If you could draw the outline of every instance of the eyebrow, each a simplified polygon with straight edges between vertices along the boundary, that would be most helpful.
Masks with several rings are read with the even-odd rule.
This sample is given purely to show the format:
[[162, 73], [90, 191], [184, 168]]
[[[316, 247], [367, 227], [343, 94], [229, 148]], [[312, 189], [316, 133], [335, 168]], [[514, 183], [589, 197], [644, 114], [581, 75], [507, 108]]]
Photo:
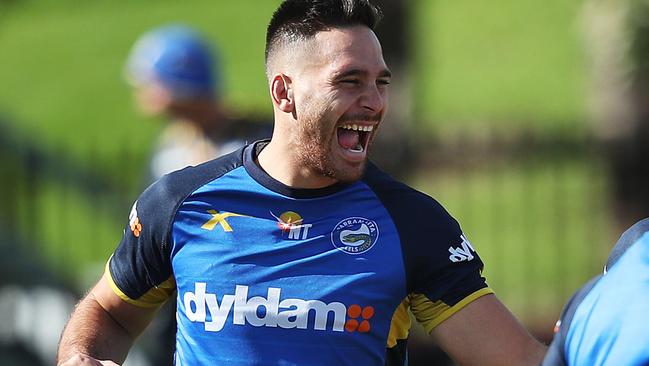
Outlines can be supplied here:
[[391, 78], [392, 76], [392, 74], [390, 70], [386, 68], [379, 73], [379, 77], [386, 78]]
[[[350, 69], [335, 75], [333, 79], [335, 80], [339, 80], [347, 77], [354, 76], [363, 76], [368, 74], [369, 73], [365, 70], [361, 69]], [[381, 71], [378, 76], [380, 78], [391, 78], [392, 74], [390, 70], [386, 68]]]

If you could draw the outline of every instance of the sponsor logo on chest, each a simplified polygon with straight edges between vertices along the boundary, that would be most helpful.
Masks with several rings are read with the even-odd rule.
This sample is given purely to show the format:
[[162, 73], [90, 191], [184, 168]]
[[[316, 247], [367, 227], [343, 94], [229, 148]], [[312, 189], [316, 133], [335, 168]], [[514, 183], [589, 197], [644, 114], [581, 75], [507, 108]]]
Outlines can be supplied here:
[[278, 217], [271, 212], [271, 215], [277, 220], [277, 224], [279, 228], [287, 239], [294, 240], [304, 240], [308, 238], [309, 230], [313, 225], [308, 223], [304, 223], [302, 216], [296, 212], [292, 211], [286, 211]]
[[[189, 291], [184, 294], [183, 302], [187, 319], [192, 322], [203, 323], [205, 331], [212, 332], [220, 332], [226, 325], [232, 313], [232, 325], [237, 326], [269, 327], [273, 328], [313, 330], [323, 331], [368, 333], [371, 328], [370, 321], [374, 314], [374, 308], [370, 306], [361, 307], [358, 303], [347, 307], [344, 303], [335, 301], [328, 303], [318, 300], [308, 300], [296, 298], [281, 298], [282, 288], [268, 287], [266, 297], [260, 296], [248, 297], [249, 286], [243, 285], [236, 285], [234, 294], [222, 295], [219, 302], [216, 294], [206, 292], [206, 282], [195, 282], [193, 292]], [[266, 311], [260, 311], [262, 307]]]

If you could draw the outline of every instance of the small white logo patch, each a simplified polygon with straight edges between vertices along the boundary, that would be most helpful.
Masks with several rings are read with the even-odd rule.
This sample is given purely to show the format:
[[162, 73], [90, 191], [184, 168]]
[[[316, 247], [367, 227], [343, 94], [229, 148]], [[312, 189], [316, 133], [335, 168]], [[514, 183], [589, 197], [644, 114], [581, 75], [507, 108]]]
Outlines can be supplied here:
[[451, 246], [448, 250], [451, 254], [448, 258], [453, 262], [470, 261], [474, 259], [474, 255], [471, 253], [474, 252], [475, 254], [475, 250], [472, 246], [468, 239], [463, 235], [459, 236], [462, 240], [461, 246], [455, 248]]

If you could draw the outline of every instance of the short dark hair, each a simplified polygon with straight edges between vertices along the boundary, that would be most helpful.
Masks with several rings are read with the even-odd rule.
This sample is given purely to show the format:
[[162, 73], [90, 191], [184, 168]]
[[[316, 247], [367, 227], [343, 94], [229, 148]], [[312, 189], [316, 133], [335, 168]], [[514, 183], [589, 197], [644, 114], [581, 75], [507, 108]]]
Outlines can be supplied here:
[[334, 28], [347, 27], [357, 25], [364, 25], [373, 30], [382, 16], [381, 10], [367, 0], [285, 0], [274, 13], [267, 28], [266, 39], [265, 59], [268, 61], [269, 54], [273, 46], [283, 40], [287, 41], [310, 38], [320, 31], [324, 31]]

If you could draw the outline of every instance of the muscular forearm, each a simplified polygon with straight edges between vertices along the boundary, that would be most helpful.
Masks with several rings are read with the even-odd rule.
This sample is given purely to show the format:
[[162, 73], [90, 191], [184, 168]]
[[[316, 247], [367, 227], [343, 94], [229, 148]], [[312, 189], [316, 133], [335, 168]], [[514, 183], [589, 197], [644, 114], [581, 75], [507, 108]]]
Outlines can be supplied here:
[[532, 366], [539, 365], [546, 351], [546, 347], [537, 341], [516, 319], [494, 295], [486, 295], [477, 299], [434, 329], [432, 335], [440, 346], [460, 365], [478, 365], [482, 366], [491, 365], [497, 366], [502, 365]]
[[[536, 366], [540, 365], [547, 351], [547, 347], [538, 341], [525, 331], [525, 334], [520, 334], [518, 339], [510, 339], [506, 347], [485, 349], [478, 353], [478, 359], [474, 359], [472, 363], [464, 363], [467, 365], [509, 365], [532, 366]], [[490, 362], [485, 362], [486, 358]]]
[[57, 358], [57, 364], [62, 363], [78, 354], [87, 355], [100, 360], [111, 360], [118, 363], [123, 362], [135, 338], [110, 315], [97, 301], [92, 292], [78, 304], [69, 321], [62, 335], [59, 346]]

